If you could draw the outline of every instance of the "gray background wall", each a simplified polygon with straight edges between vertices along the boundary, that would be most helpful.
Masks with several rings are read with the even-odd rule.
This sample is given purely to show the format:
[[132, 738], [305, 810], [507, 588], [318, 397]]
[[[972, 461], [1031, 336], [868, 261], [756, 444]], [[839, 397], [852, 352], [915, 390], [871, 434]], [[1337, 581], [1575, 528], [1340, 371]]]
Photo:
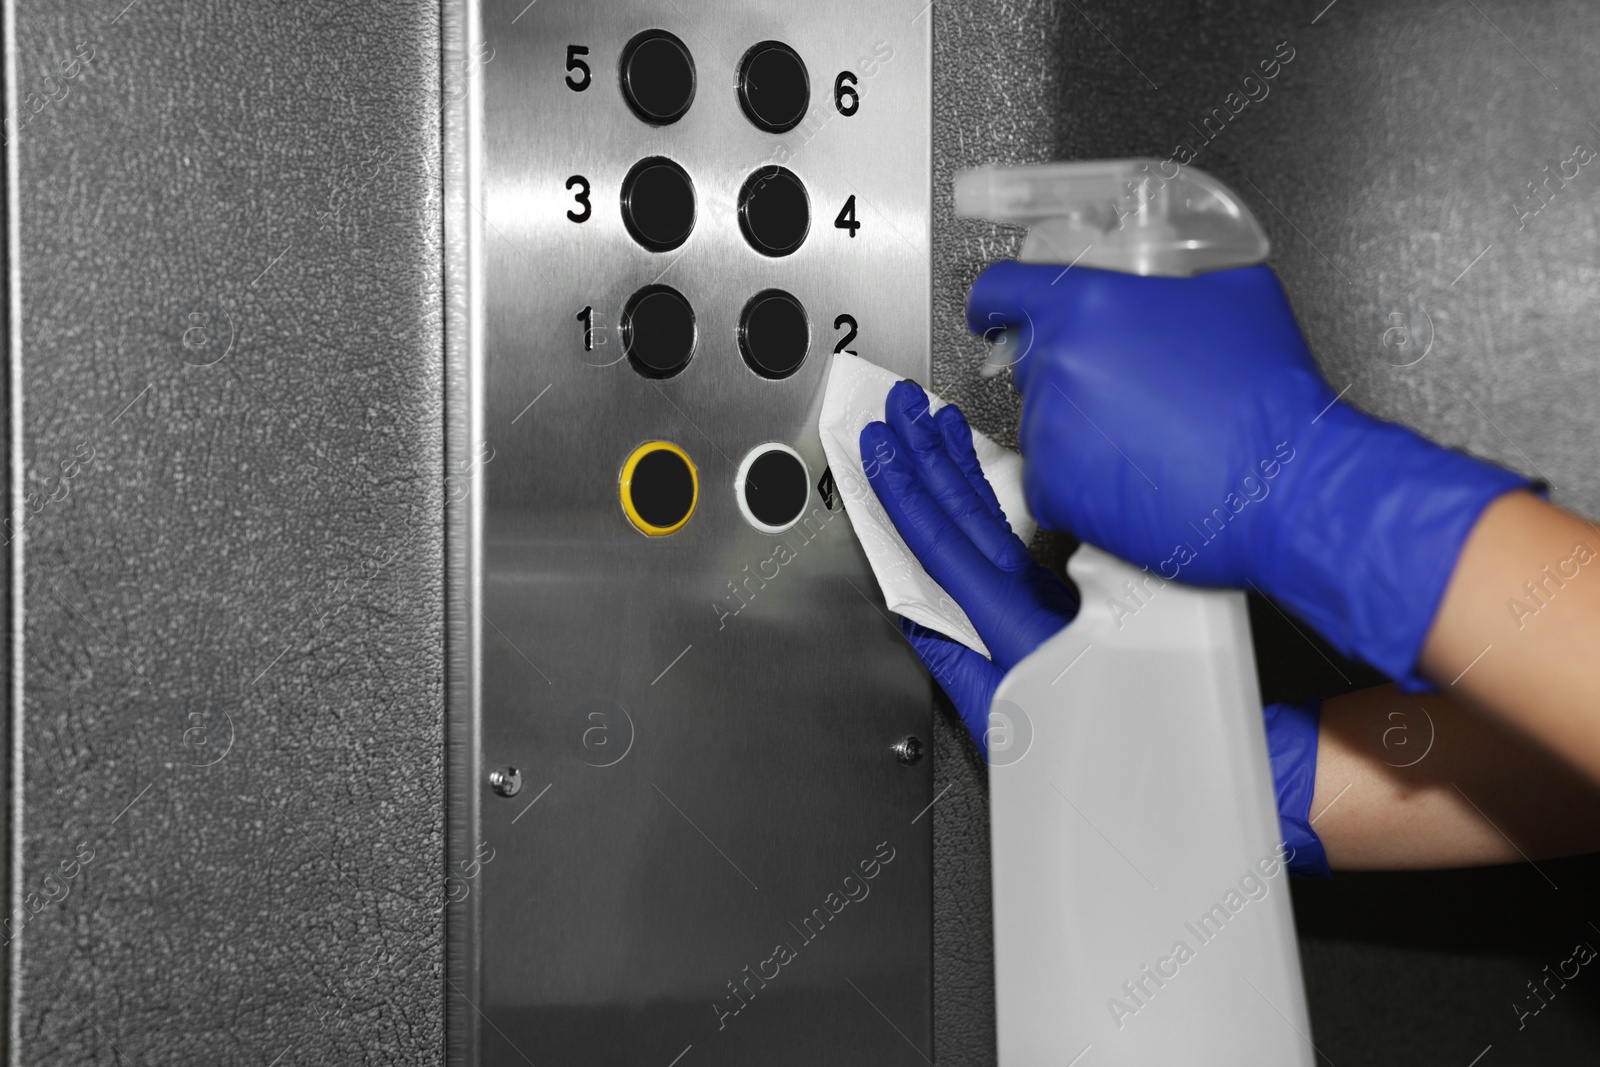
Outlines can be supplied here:
[[[69, 894], [31, 919], [12, 951], [10, 1045], [16, 1063], [432, 1063], [442, 1049], [442, 935], [432, 915], [442, 855], [442, 448], [437, 7], [421, 3], [212, 5], [24, 0], [16, 5], [18, 92], [51, 96], [16, 137], [24, 490], [56, 494], [27, 522], [25, 698], [12, 786], [16, 892], [41, 892], [50, 871]], [[1263, 101], [1246, 106], [1196, 160], [1241, 190], [1274, 237], [1275, 261], [1327, 374], [1357, 404], [1552, 481], [1558, 502], [1600, 513], [1587, 431], [1600, 391], [1589, 343], [1600, 207], [1590, 166], [1522, 229], [1510, 204], [1580, 140], [1598, 148], [1600, 12], [1580, 2], [1471, 2], [1015, 3], [936, 3], [936, 385], [988, 432], [1008, 436], [1017, 410], [1003, 382], [981, 382], [959, 308], [982, 263], [1015, 250], [1018, 235], [949, 218], [949, 176], [969, 163], [1166, 153], [1283, 40], [1297, 51]], [[1330, 1061], [1414, 1064], [1521, 1063], [1578, 1062], [1600, 1045], [1595, 982], [1586, 975], [1519, 1033], [1509, 1003], [1585, 933], [1597, 871], [1582, 860], [1461, 875], [1348, 876], [1296, 890], [1317, 1041]], [[937, 734], [936, 879], [936, 1052], [943, 1063], [993, 1062], [983, 769], [946, 716]], [[1259, 604], [1258, 635], [1267, 698], [1334, 692], [1365, 680], [1355, 666], [1330, 664]], [[1380, 339], [1397, 311], [1418, 329], [1425, 308], [1435, 336], [1424, 360], [1398, 369]], [[68, 81], [58, 73], [83, 42], [95, 56]], [[194, 711], [208, 724], [204, 745], [179, 743]], [[43, 479], [92, 448], [66, 487]], [[81, 841], [95, 858], [60, 882]]]

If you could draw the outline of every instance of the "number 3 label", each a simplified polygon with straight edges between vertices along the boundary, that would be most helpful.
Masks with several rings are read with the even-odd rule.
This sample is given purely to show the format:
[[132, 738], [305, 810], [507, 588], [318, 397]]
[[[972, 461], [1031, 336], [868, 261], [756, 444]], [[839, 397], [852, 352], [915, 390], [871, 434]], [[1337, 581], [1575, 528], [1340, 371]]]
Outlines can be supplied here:
[[567, 210], [567, 216], [573, 223], [581, 223], [587, 221], [593, 213], [589, 199], [590, 187], [588, 179], [581, 175], [574, 175], [568, 178], [565, 187], [569, 190], [578, 189], [574, 196], [574, 201], [581, 207], [581, 211]]

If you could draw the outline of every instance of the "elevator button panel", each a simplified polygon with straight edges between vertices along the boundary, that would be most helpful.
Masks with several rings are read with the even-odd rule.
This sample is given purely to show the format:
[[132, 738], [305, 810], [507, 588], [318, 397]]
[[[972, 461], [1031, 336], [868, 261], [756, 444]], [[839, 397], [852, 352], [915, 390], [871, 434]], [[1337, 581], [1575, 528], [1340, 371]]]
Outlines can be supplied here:
[[[449, 589], [473, 637], [476, 781], [452, 781], [452, 892], [468, 942], [451, 955], [451, 1025], [466, 1028], [461, 1065], [865, 1063], [917, 1067], [931, 1058], [931, 761], [901, 762], [895, 746], [931, 738], [932, 683], [890, 618], [845, 509], [870, 488], [860, 473], [830, 471], [815, 428], [833, 353], [856, 353], [906, 378], [929, 382], [931, 281], [931, 11], [926, 0], [608, 0], [598, 3], [461, 0], [470, 4], [463, 99], [476, 118], [455, 204], [474, 242], [467, 305], [481, 308], [473, 377], [448, 393], [470, 408], [465, 499], [474, 562]], [[495, 788], [488, 772], [511, 767], [522, 776], [516, 795]]]

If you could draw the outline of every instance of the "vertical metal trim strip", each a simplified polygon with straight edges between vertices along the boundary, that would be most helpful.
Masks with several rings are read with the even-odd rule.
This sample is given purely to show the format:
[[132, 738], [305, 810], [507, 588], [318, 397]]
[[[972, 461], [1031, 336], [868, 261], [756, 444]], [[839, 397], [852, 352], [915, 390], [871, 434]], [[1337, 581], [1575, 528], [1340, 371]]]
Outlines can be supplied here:
[[[8, 918], [21, 906], [20, 873], [22, 869], [23, 823], [23, 756], [25, 533], [20, 526], [10, 537], [7, 666], [10, 684], [6, 710], [10, 742], [7, 790], [6, 830], [8, 835], [4, 872]], [[20, 236], [17, 141], [15, 136], [6, 139], [4, 168], [6, 241], [9, 459], [7, 466], [7, 517], [18, 515], [22, 506], [23, 468], [23, 391], [20, 262]], [[8, 943], [4, 964], [6, 1022], [1, 1053], [8, 1064], [17, 1064], [21, 961], [21, 932]], [[4, 115], [15, 114], [17, 99], [15, 0], [5, 0], [3, 19], [4, 72]]]
[[[442, 52], [441, 89], [444, 240], [445, 486], [446, 736], [446, 870], [441, 872], [440, 891], [450, 870], [471, 859], [480, 834], [481, 731], [479, 679], [482, 499], [482, 473], [473, 469], [462, 499], [451, 499], [457, 474], [471, 468], [468, 458], [474, 442], [482, 438], [482, 344], [483, 298], [480, 284], [483, 246], [480, 221], [481, 84], [475, 60], [482, 37], [477, 0], [448, 0], [441, 8]], [[448, 1067], [471, 1067], [480, 1061], [479, 896], [475, 890], [458, 903], [445, 898], [445, 1061]]]

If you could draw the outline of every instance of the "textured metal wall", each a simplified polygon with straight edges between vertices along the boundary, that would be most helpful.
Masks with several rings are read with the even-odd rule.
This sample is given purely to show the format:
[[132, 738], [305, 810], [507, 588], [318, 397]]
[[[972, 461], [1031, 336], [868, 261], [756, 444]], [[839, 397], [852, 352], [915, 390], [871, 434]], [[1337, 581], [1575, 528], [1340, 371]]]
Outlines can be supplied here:
[[[437, 6], [24, 0], [16, 6], [16, 139], [26, 489], [46, 497], [26, 523], [26, 680], [14, 887], [44, 905], [13, 942], [12, 1061], [23, 1063], [437, 1063], [442, 1049], [441, 948], [434, 913], [442, 858], [441, 385]], [[966, 284], [986, 260], [1015, 251], [1017, 237], [949, 218], [949, 175], [968, 163], [1167, 152], [1284, 40], [1296, 50], [1263, 99], [1230, 118], [1196, 160], [1242, 190], [1273, 235], [1276, 263], [1328, 374], [1358, 404], [1553, 481], [1557, 501], [1600, 512], [1589, 430], [1600, 387], [1587, 339], [1600, 211], [1589, 166], [1530, 217], [1526, 183], [1600, 136], [1590, 124], [1600, 13], [1583, 2], [1054, 3], [983, 0], [936, 4], [936, 386], [1003, 437], [1017, 410], [1001, 383], [980, 383], [959, 313]], [[1584, 929], [1562, 902], [1592, 899], [1593, 863], [1528, 866], [1461, 877], [1342, 878], [1296, 892], [1319, 1046], [1335, 1061], [1464, 1064], [1493, 1042], [1487, 1063], [1574, 1062], [1597, 1046], [1593, 990], [1578, 987], [1519, 1032], [1507, 1004]], [[936, 955], [938, 1059], [958, 1065], [992, 1062], [987, 835], [981, 768], [947, 718], [938, 737]], [[1303, 644], [1262, 628], [1267, 694], [1347, 684]], [[1432, 318], [1433, 349], [1410, 368], [1381, 342], [1395, 312], [1415, 331]], [[81, 43], [95, 51], [64, 77]]]
[[173, 0], [17, 3], [15, 66], [23, 118], [8, 114], [16, 149], [26, 490], [51, 496], [26, 523], [26, 699], [22, 709], [16, 890], [47, 903], [13, 942], [12, 1062], [27, 1064], [437, 1063], [442, 1045], [441, 936], [435, 908], [442, 872], [442, 441], [437, 4], [189, 4]]
[[[961, 313], [967, 285], [988, 260], [1016, 253], [1020, 235], [950, 217], [952, 172], [977, 163], [1172, 154], [1180, 139], [1199, 149], [1194, 161], [1241, 191], [1274, 240], [1274, 263], [1329, 380], [1359, 406], [1554, 483], [1554, 500], [1592, 515], [1600, 512], [1593, 429], [1600, 393], [1594, 346], [1600, 171], [1588, 164], [1537, 213], [1526, 185], [1571, 157], [1578, 141], [1598, 150], [1600, 9], [1582, 0], [1450, 0], [1116, 3], [1105, 0], [999, 0], [935, 5], [935, 386], [991, 435], [1013, 435], [1018, 407], [1004, 379], [978, 379], [982, 342], [966, 334]], [[1519, 1032], [1511, 1006], [1542, 967], [1567, 957], [1575, 940], [1594, 937], [1579, 909], [1600, 883], [1596, 863], [1582, 860], [1515, 868], [1462, 875], [1345, 877], [1296, 889], [1297, 911], [1318, 1048], [1332, 1061], [1464, 1065], [1493, 1043], [1487, 1064], [1580, 1062], [1600, 1047], [1600, 987], [1574, 990]], [[985, 780], [972, 748], [945, 716], [936, 791], [951, 787], [936, 808], [936, 1039], [943, 1062], [993, 1063]], [[1325, 660], [1268, 605], [1256, 605], [1257, 647], [1267, 700], [1335, 693], [1371, 679], [1355, 665]], [[1244, 79], [1285, 42], [1293, 51], [1258, 101], [1245, 102]], [[1419, 362], [1402, 368], [1426, 342], [1431, 317], [1432, 348]], [[1222, 107], [1205, 140], [1193, 127]]]

